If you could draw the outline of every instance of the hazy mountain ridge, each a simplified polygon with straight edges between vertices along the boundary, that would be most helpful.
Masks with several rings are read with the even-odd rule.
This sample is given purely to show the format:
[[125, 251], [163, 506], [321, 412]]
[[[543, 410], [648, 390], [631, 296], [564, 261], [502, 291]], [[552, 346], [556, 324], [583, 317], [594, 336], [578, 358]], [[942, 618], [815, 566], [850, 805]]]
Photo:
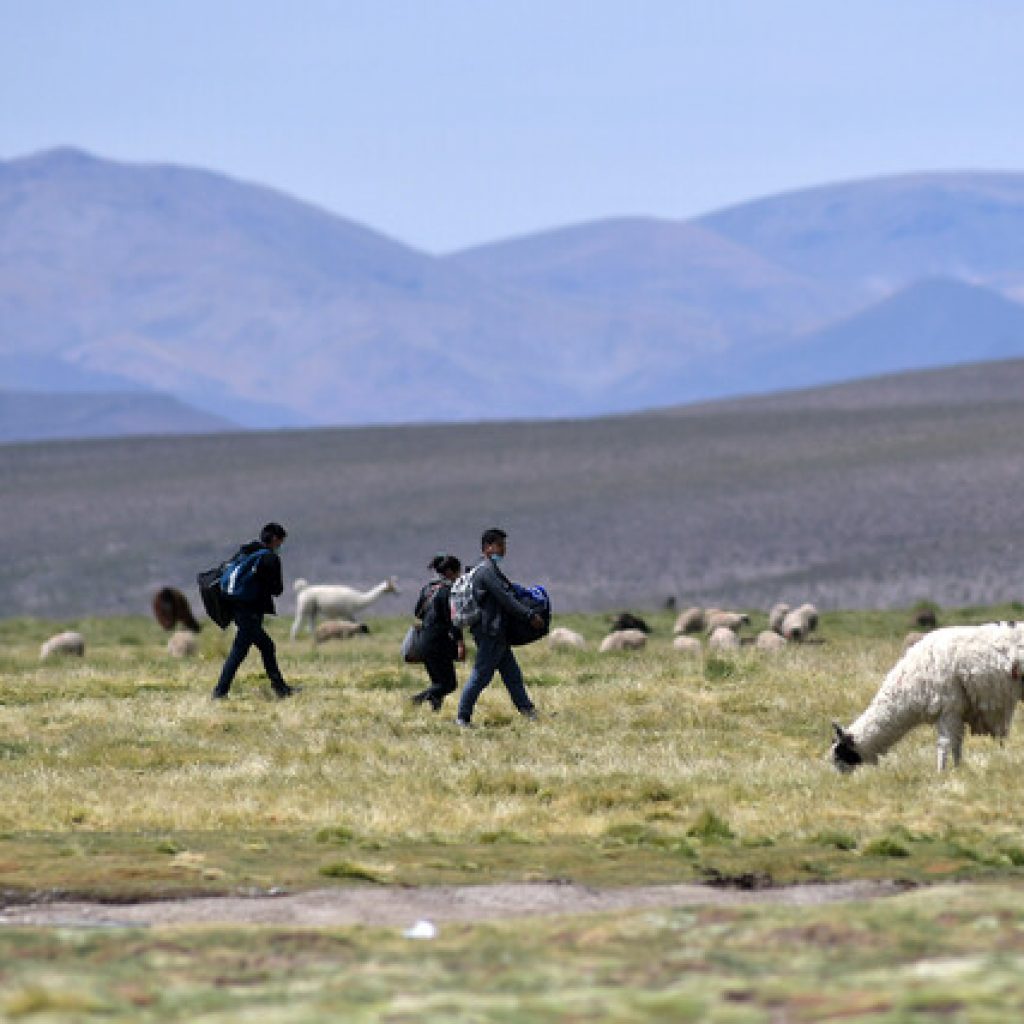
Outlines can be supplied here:
[[[761, 200], [686, 222], [628, 218], [574, 226], [437, 258], [270, 189], [187, 168], [116, 164], [71, 149], [0, 163], [0, 357], [23, 368], [12, 385], [66, 391], [70, 373], [164, 393], [248, 426], [581, 416], [813, 383], [842, 374], [869, 375], [899, 366], [1015, 356], [1021, 352], [1009, 310], [974, 321], [959, 346], [947, 337], [941, 353], [923, 340], [934, 335], [935, 310], [925, 301], [890, 303], [895, 293], [935, 276], [989, 290], [1007, 300], [1024, 294], [1024, 175], [924, 175], [830, 186]], [[932, 294], [939, 307], [971, 305], [951, 298], [953, 284]], [[893, 364], [893, 345], [906, 355]]]
[[192, 408], [170, 396], [143, 392], [119, 393], [66, 393], [62, 394], [0, 390], [0, 442], [32, 441], [63, 438], [114, 437], [124, 435], [206, 434], [241, 429], [228, 420]]

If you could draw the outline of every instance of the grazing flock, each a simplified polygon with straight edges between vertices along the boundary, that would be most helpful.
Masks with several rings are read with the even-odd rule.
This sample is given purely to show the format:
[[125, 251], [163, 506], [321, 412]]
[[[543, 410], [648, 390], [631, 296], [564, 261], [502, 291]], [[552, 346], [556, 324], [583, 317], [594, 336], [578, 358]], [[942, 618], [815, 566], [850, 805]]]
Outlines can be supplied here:
[[[914, 727], [929, 723], [937, 730], [937, 766], [940, 771], [961, 761], [965, 731], [1003, 739], [1008, 733], [1018, 701], [1024, 697], [1024, 623], [1007, 622], [940, 628], [933, 608], [921, 608], [912, 619], [914, 630], [906, 635], [902, 657], [885, 678], [869, 706], [847, 728], [833, 721], [834, 738], [829, 757], [838, 770], [848, 772], [863, 764], [874, 764]], [[815, 642], [820, 617], [814, 605], [807, 603], [794, 607], [778, 603], [768, 611], [768, 628], [751, 636], [751, 618], [745, 613], [716, 608], [689, 607], [674, 622], [672, 649], [686, 656], [732, 651], [748, 645], [761, 652], [779, 652], [791, 646]], [[394, 576], [365, 591], [343, 586], [310, 586], [302, 579], [295, 583], [299, 606], [290, 633], [292, 640], [307, 626], [316, 645], [368, 633], [368, 627], [353, 616], [387, 593], [399, 593]], [[198, 655], [200, 626], [183, 591], [164, 586], [152, 597], [154, 619], [170, 634], [166, 650], [171, 657], [188, 658]], [[643, 619], [625, 611], [614, 617], [598, 648], [600, 654], [645, 650], [651, 630]], [[85, 656], [86, 642], [81, 632], [65, 631], [47, 639], [40, 648], [40, 660]], [[588, 647], [584, 636], [570, 629], [556, 626], [545, 639], [550, 650], [579, 651]]]

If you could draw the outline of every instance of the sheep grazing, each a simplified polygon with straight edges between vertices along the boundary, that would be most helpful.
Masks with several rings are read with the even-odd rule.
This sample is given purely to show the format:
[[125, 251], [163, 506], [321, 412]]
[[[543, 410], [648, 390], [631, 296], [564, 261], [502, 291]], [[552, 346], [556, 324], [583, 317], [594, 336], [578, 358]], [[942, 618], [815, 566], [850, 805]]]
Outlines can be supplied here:
[[167, 652], [171, 657], [180, 658], [190, 658], [198, 655], [199, 645], [199, 638], [196, 632], [189, 630], [178, 630], [171, 634], [167, 644]]
[[295, 580], [294, 588], [298, 595], [296, 616], [290, 631], [290, 638], [294, 640], [302, 628], [308, 626], [311, 633], [315, 633], [317, 621], [320, 616], [341, 619], [354, 619], [356, 612], [365, 608], [387, 593], [399, 594], [396, 577], [390, 577], [367, 591], [360, 591], [344, 585], [310, 585], [303, 579]]
[[726, 611], [716, 611], [707, 616], [706, 630], [709, 636], [719, 629], [723, 628], [736, 633], [745, 625], [750, 625], [750, 618], [745, 614]]
[[621, 612], [611, 620], [611, 628], [613, 632], [633, 630], [639, 630], [646, 634], [650, 634], [651, 630], [645, 621], [640, 617], [628, 612]]
[[703, 608], [693, 606], [680, 613], [675, 622], [673, 630], [674, 635], [680, 635], [704, 632], [706, 625], [706, 616]]
[[783, 630], [783, 624], [786, 617], [792, 609], [788, 604], [782, 603], [777, 603], [770, 609], [768, 617], [768, 628], [772, 631], [779, 635], [784, 635]]
[[84, 657], [85, 651], [85, 640], [81, 633], [73, 631], [65, 631], [49, 638], [40, 647], [40, 660], [46, 660], [52, 657], [63, 656], [71, 656]]
[[951, 757], [954, 765], [960, 764], [965, 725], [975, 734], [1005, 738], [1022, 694], [1021, 676], [1024, 671], [1024, 625], [1003, 622], [977, 626], [943, 628], [924, 636], [903, 655], [886, 677], [869, 706], [846, 730], [833, 721], [835, 738], [829, 755], [836, 768], [847, 772], [864, 763], [873, 764], [915, 726], [932, 722], [937, 728], [937, 767], [942, 772]]
[[764, 630], [759, 633], [755, 640], [755, 647], [760, 650], [768, 652], [778, 651], [784, 649], [787, 645], [786, 639], [777, 632], [773, 630]]
[[550, 649], [557, 650], [584, 649], [586, 645], [585, 638], [580, 634], [565, 627], [557, 627], [549, 632], [547, 639], [547, 644]]
[[351, 638], [357, 635], [370, 633], [366, 624], [343, 619], [333, 619], [322, 623], [317, 626], [314, 633], [314, 644], [320, 644], [335, 639], [341, 640]]
[[708, 647], [712, 650], [731, 650], [740, 648], [740, 640], [736, 633], [731, 629], [724, 626], [719, 626], [710, 635], [708, 641]]
[[782, 624], [781, 633], [787, 640], [799, 642], [804, 640], [817, 628], [819, 615], [816, 607], [812, 604], [805, 604], [786, 614]]
[[191, 632], [200, 632], [201, 626], [193, 615], [187, 596], [181, 591], [176, 588], [167, 586], [158, 590], [152, 599], [152, 608], [154, 616], [162, 628], [168, 631], [174, 630], [177, 625], [181, 625]]
[[642, 630], [636, 629], [615, 630], [603, 638], [599, 647], [599, 653], [624, 650], [639, 650], [645, 647], [647, 640], [647, 636]]
[[700, 656], [702, 649], [700, 640], [695, 637], [681, 635], [675, 637], [673, 641], [673, 649], [684, 654], [696, 656]]

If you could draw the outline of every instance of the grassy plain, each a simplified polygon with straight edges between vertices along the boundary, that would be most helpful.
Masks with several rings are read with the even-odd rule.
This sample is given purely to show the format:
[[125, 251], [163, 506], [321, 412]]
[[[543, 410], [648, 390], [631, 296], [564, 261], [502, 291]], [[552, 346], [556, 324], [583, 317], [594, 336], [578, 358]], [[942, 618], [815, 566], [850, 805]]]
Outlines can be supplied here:
[[[870, 905], [808, 908], [722, 907], [447, 927], [436, 943], [412, 943], [385, 929], [171, 928], [118, 932], [30, 929], [0, 931], [0, 1012], [11, 1018], [121, 1019], [402, 1020], [848, 1020], [1002, 1019], [1021, 1002], [1017, 978], [1024, 948], [1024, 809], [1017, 798], [1024, 757], [1016, 731], [1004, 745], [969, 736], [962, 769], [936, 776], [933, 732], [915, 732], [877, 768], [839, 777], [825, 762], [831, 717], [847, 722], [861, 710], [900, 651], [907, 612], [825, 613], [818, 642], [768, 656], [748, 647], [733, 655], [688, 660], [671, 649], [668, 613], [650, 616], [655, 631], [645, 653], [596, 654], [605, 623], [598, 615], [561, 617], [591, 640], [589, 651], [557, 654], [539, 645], [521, 651], [525, 673], [543, 718], [529, 723], [515, 715], [499, 682], [483, 694], [474, 731], [457, 730], [451, 704], [438, 716], [408, 703], [423, 674], [395, 657], [404, 620], [375, 620], [371, 635], [318, 649], [286, 640], [287, 622], [273, 623], [287, 678], [305, 688], [295, 701], [272, 702], [257, 660], [248, 661], [227, 703], [207, 699], [229, 637], [207, 626], [199, 660], [172, 662], [156, 625], [140, 617], [54, 623], [27, 619], [0, 620], [0, 888], [5, 902], [77, 894], [112, 899], [327, 886], [564, 879], [604, 885], [697, 880], [747, 885], [868, 878], [980, 883], [913, 892]], [[53, 631], [81, 628], [89, 645], [84, 661], [38, 662], [38, 644]], [[946, 624], [1020, 615], [1006, 606], [942, 613]]]

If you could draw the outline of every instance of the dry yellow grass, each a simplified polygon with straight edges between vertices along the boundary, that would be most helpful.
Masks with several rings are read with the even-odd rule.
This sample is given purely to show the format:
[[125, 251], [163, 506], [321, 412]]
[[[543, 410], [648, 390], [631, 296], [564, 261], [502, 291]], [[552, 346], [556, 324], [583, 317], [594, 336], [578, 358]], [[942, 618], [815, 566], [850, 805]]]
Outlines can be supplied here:
[[7, 620], [0, 672], [0, 828], [12, 832], [79, 830], [131, 832], [303, 830], [337, 827], [382, 844], [413, 841], [472, 842], [495, 833], [534, 843], [575, 836], [583, 841], [641, 827], [650, 835], [699, 835], [709, 813], [743, 849], [813, 842], [821, 835], [846, 837], [859, 845], [892, 831], [936, 837], [982, 832], [995, 846], [1011, 844], [1024, 826], [1018, 791], [1024, 756], [1016, 731], [1005, 745], [969, 737], [963, 769], [937, 777], [930, 730], [915, 732], [879, 767], [840, 777], [825, 761], [831, 718], [848, 721], [865, 706], [900, 649], [896, 618], [824, 617], [822, 642], [768, 655], [749, 648], [705, 662], [673, 652], [667, 617], [643, 652], [597, 655], [593, 642], [604, 629], [598, 617], [569, 620], [592, 640], [589, 652], [549, 652], [540, 643], [521, 652], [524, 671], [543, 718], [531, 723], [514, 714], [499, 681], [483, 694], [474, 731], [461, 731], [453, 724], [454, 698], [436, 715], [407, 701], [424, 680], [420, 670], [402, 665], [396, 653], [403, 622], [377, 622], [373, 634], [320, 650], [284, 639], [285, 622], [273, 623], [287, 677], [305, 688], [294, 701], [273, 702], [253, 653], [227, 702], [207, 699], [228, 640], [210, 627], [203, 633], [201, 659], [182, 663], [166, 657], [164, 637], [153, 624], [130, 618], [78, 624], [90, 639], [86, 660], [39, 664], [36, 653], [47, 624]]

